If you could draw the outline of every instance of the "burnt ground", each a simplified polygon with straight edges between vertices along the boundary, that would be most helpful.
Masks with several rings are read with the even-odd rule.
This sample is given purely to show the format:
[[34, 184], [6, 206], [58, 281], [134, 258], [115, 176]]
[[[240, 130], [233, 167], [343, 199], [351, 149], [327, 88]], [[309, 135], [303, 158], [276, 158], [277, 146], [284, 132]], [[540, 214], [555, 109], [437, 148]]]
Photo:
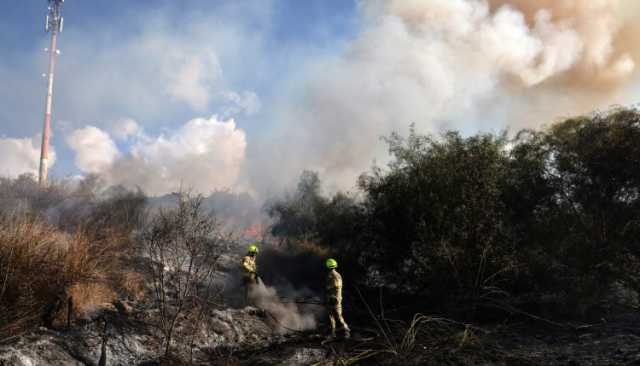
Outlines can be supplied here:
[[[0, 341], [0, 366], [68, 365], [73, 366], [97, 365], [104, 345], [108, 365], [177, 365], [252, 366], [277, 365], [292, 366], [401, 365], [405, 366], [424, 365], [556, 365], [560, 366], [591, 365], [640, 365], [640, 312], [627, 311], [622, 315], [593, 323], [546, 322], [542, 319], [519, 318], [500, 323], [465, 324], [441, 318], [422, 317], [419, 325], [412, 328], [405, 323], [375, 319], [363, 307], [352, 306], [347, 320], [353, 323], [353, 339], [324, 342], [322, 324], [318, 330], [282, 334], [272, 316], [256, 308], [233, 308], [226, 305], [210, 310], [196, 329], [184, 326], [178, 326], [175, 340], [181, 359], [160, 359], [162, 335], [151, 325], [158, 314], [151, 301], [131, 302], [121, 299], [115, 305], [109, 304], [86, 321], [76, 321], [71, 329], [35, 329], [31, 332]], [[225, 280], [232, 275], [231, 269], [219, 276]], [[230, 268], [236, 259], [227, 259]]]
[[494, 338], [501, 345], [504, 352], [510, 354], [514, 361], [518, 360], [521, 364], [546, 365], [640, 365], [640, 319], [638, 315], [625, 319], [566, 330], [550, 329], [546, 330], [527, 327], [523, 325], [497, 333]]
[[286, 341], [266, 347], [239, 351], [228, 356], [226, 364], [241, 365], [278, 365], [293, 359], [307, 360], [305, 364], [322, 366], [335, 365], [513, 365], [553, 365], [564, 366], [587, 365], [640, 365], [640, 314], [629, 314], [612, 321], [604, 321], [598, 324], [578, 325], [565, 324], [564, 328], [526, 322], [488, 326], [481, 328], [471, 327], [465, 332], [464, 328], [437, 336], [424, 335], [416, 340], [412, 348], [394, 352], [382, 335], [378, 334], [373, 340], [370, 336], [374, 330], [356, 331], [352, 340], [340, 340], [324, 344], [320, 335], [310, 333], [291, 336]]
[[[194, 365], [256, 366], [271, 365], [315, 365], [319, 366], [350, 365], [546, 365], [570, 366], [579, 365], [640, 365], [640, 314], [631, 313], [613, 320], [592, 324], [552, 326], [537, 322], [513, 322], [506, 324], [474, 326], [457, 323], [444, 327], [438, 322], [426, 323], [416, 333], [415, 341], [410, 338], [396, 337], [390, 342], [374, 323], [368, 328], [354, 327], [352, 339], [324, 342], [325, 338], [317, 331], [301, 333], [277, 334], [271, 333], [263, 317], [249, 310], [229, 310], [214, 314], [216, 321], [210, 331], [209, 341], [202, 345]], [[96, 365], [100, 355], [101, 333], [100, 324], [89, 324], [70, 331], [55, 331], [42, 328], [0, 346], [0, 365]], [[114, 323], [108, 345], [109, 365], [170, 365], [183, 364], [171, 360], [162, 362], [153, 356], [157, 354], [158, 337], [141, 323], [124, 322]]]

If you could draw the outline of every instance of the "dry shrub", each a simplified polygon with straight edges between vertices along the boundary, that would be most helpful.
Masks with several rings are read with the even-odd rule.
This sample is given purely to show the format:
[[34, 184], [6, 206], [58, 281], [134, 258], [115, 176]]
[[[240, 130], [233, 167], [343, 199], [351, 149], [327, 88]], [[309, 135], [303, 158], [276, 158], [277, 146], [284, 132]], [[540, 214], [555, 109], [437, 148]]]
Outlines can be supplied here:
[[329, 249], [314, 242], [309, 240], [300, 240], [293, 243], [293, 247], [300, 253], [311, 253], [316, 256], [322, 258], [328, 258], [331, 254], [330, 249]]
[[[214, 285], [214, 277], [217, 261], [223, 249], [229, 242], [228, 236], [222, 232], [220, 224], [214, 216], [204, 212], [203, 196], [193, 196], [188, 193], [179, 193], [177, 207], [159, 210], [155, 215], [150, 217], [140, 237], [143, 251], [154, 262], [150, 267], [150, 280], [155, 302], [159, 310], [157, 326], [164, 334], [164, 355], [170, 354], [174, 332], [179, 321], [185, 319], [190, 311], [195, 315], [188, 320], [198, 325], [210, 303], [217, 293], [217, 289]], [[180, 326], [185, 326], [183, 320]]]
[[130, 299], [136, 301], [140, 301], [144, 299], [146, 291], [145, 281], [145, 277], [141, 273], [135, 272], [126, 272], [121, 275], [120, 279], [119, 284], [121, 288]]
[[67, 293], [73, 300], [73, 309], [74, 317], [79, 318], [90, 318], [90, 315], [103, 308], [111, 307], [111, 303], [115, 301], [117, 297], [117, 293], [107, 284], [98, 282], [90, 282], [88, 283], [78, 283], [73, 285], [68, 289]]
[[118, 243], [109, 238], [97, 240], [83, 230], [72, 234], [67, 234], [46, 223], [40, 219], [29, 216], [0, 216], [0, 333], [15, 333], [42, 322], [46, 324], [51, 322], [66, 300], [67, 292], [79, 283], [106, 282], [117, 267], [117, 257], [121, 252], [115, 248]]

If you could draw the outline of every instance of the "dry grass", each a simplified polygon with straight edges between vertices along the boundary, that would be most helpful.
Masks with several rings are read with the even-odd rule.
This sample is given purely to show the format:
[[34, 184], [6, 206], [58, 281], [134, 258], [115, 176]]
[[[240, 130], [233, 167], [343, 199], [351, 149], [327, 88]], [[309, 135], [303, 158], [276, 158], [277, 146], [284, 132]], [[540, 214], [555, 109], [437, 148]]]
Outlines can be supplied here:
[[435, 354], [446, 354], [453, 355], [469, 347], [471, 352], [478, 352], [482, 347], [483, 342], [480, 335], [488, 333], [484, 330], [469, 324], [460, 323], [450, 319], [417, 314], [408, 322], [385, 318], [383, 314], [378, 315], [371, 314], [377, 336], [370, 340], [365, 340], [355, 343], [345, 350], [338, 347], [329, 346], [332, 356], [327, 359], [313, 365], [316, 366], [332, 366], [339, 365], [343, 366], [364, 364], [378, 365], [393, 365], [400, 364], [413, 365], [431, 364], [423, 362], [426, 359], [432, 359]]
[[365, 340], [345, 351], [332, 349], [333, 358], [315, 364], [314, 366], [352, 365], [363, 364], [382, 364], [386, 365], [405, 364], [409, 365], [422, 364], [423, 357], [429, 358], [433, 355], [446, 352], [452, 354], [459, 352], [467, 348], [472, 348], [472, 352], [482, 344], [481, 335], [488, 333], [483, 329], [472, 325], [441, 317], [435, 317], [419, 313], [414, 315], [410, 321], [395, 320], [387, 318], [381, 303], [377, 314], [357, 288], [360, 298], [371, 318], [374, 332], [378, 335], [370, 340]]
[[142, 301], [145, 297], [146, 290], [145, 281], [145, 277], [141, 273], [135, 272], [124, 272], [120, 278], [120, 286], [121, 288], [131, 300], [138, 301]]
[[109, 307], [117, 298], [117, 294], [111, 287], [104, 283], [92, 282], [87, 283], [78, 283], [73, 285], [67, 290], [67, 294], [73, 299], [74, 318], [89, 318], [91, 314], [102, 308]]
[[[63, 306], [69, 294], [77, 294], [79, 308], [86, 308], [93, 306], [92, 301], [102, 301], [113, 294], [106, 287], [117, 267], [118, 257], [123, 252], [117, 248], [119, 240], [114, 236], [97, 240], [94, 235], [80, 230], [73, 234], [67, 234], [44, 222], [40, 219], [25, 215], [0, 217], [0, 333], [14, 334], [34, 325], [42, 323], [50, 323]], [[97, 290], [96, 294], [90, 293]]]
[[303, 253], [307, 252], [311, 253], [320, 258], [325, 258], [331, 256], [331, 253], [329, 249], [320, 245], [309, 240], [298, 240], [300, 241], [295, 241], [292, 245], [298, 252]]

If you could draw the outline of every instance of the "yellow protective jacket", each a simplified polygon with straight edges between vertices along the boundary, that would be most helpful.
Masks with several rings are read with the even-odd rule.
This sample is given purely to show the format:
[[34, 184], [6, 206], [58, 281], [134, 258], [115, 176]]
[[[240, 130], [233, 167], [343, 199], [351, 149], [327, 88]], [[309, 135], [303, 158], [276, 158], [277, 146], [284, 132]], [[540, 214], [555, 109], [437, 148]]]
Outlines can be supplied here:
[[248, 255], [243, 257], [242, 261], [242, 265], [246, 276], [251, 276], [251, 277], [255, 276], [257, 271], [256, 258], [253, 256]]
[[333, 268], [329, 273], [327, 278], [326, 287], [326, 294], [327, 300], [330, 305], [341, 305], [342, 301], [342, 291], [343, 283], [341, 275]]

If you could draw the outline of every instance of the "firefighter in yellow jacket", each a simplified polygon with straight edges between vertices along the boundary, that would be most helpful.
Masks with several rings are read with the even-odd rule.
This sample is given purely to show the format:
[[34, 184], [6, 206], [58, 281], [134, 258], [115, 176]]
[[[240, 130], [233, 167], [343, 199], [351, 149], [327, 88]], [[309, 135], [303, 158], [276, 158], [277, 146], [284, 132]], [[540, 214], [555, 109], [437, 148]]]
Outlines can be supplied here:
[[245, 303], [248, 304], [249, 302], [249, 295], [250, 291], [254, 286], [258, 284], [258, 278], [257, 271], [256, 258], [258, 251], [258, 247], [255, 245], [250, 245], [248, 249], [247, 255], [243, 257], [242, 261], [243, 273], [243, 282], [245, 294]]
[[329, 269], [326, 286], [326, 306], [331, 328], [331, 338], [335, 338], [336, 334], [336, 321], [343, 330], [345, 339], [350, 337], [350, 330], [343, 317], [342, 310], [342, 290], [343, 284], [341, 275], [337, 271], [336, 269], [338, 265], [336, 260], [332, 259], [328, 259], [325, 266]]

